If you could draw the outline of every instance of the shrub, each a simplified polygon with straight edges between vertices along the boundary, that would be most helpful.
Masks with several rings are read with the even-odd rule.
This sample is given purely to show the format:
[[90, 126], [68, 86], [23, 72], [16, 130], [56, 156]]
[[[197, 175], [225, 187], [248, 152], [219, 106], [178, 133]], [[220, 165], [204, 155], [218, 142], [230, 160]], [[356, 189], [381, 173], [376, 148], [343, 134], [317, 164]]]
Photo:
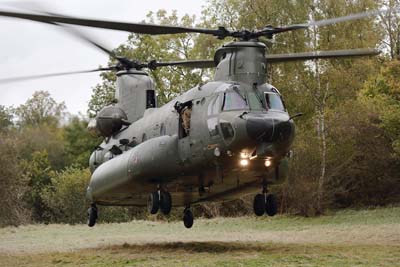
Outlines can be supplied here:
[[89, 204], [85, 197], [85, 193], [90, 176], [90, 173], [88, 169], [81, 169], [73, 167], [70, 167], [62, 171], [54, 173], [51, 179], [51, 184], [44, 189], [41, 193], [42, 198], [48, 208], [47, 212], [52, 222], [75, 223], [82, 223], [86, 221], [86, 211]]

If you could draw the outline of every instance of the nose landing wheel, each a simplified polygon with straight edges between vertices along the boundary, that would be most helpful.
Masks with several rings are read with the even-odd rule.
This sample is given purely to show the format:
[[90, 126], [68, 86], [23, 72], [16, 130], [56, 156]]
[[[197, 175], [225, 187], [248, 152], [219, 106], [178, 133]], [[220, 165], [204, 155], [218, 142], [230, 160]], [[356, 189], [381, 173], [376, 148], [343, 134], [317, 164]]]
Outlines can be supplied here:
[[254, 212], [256, 216], [262, 216], [265, 212], [266, 202], [264, 194], [258, 194], [254, 197], [253, 206]]
[[253, 206], [254, 212], [256, 216], [261, 216], [265, 213], [269, 216], [273, 216], [277, 214], [277, 209], [278, 211], [276, 196], [273, 194], [267, 194], [267, 190], [265, 186], [262, 194], [258, 194], [254, 197]]
[[273, 216], [277, 214], [277, 209], [278, 211], [276, 196], [272, 194], [268, 194], [266, 198], [266, 203], [265, 207], [267, 215], [269, 216]]

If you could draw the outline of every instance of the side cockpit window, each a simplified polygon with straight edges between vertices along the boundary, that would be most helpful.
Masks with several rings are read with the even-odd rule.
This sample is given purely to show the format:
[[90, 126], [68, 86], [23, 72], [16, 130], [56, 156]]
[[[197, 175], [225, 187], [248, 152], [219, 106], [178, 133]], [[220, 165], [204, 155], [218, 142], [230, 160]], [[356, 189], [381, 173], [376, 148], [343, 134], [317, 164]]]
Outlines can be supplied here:
[[275, 110], [284, 111], [286, 110], [283, 102], [280, 95], [276, 93], [270, 92], [266, 92], [265, 95], [265, 99], [267, 108], [270, 109]]

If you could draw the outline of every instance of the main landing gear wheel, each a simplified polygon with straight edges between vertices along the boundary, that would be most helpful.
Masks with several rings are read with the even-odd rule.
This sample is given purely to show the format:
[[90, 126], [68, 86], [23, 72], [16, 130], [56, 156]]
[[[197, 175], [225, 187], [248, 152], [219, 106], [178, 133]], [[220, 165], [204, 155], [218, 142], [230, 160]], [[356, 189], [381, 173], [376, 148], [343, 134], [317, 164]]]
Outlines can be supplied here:
[[159, 196], [158, 192], [154, 192], [150, 194], [148, 198], [147, 206], [148, 212], [152, 214], [156, 214], [158, 211], [160, 204]]
[[160, 194], [160, 208], [161, 212], [165, 215], [167, 215], [170, 213], [172, 206], [172, 202], [170, 193], [165, 191], [161, 191]]
[[93, 227], [96, 223], [98, 216], [98, 212], [97, 208], [95, 204], [92, 204], [90, 208], [88, 210], [88, 225], [89, 227]]
[[278, 211], [276, 196], [272, 194], [268, 194], [266, 198], [266, 202], [265, 209], [268, 216], [273, 216], [277, 214], [277, 209]]
[[278, 210], [276, 196], [272, 194], [265, 195], [267, 194], [265, 193], [263, 194], [257, 194], [254, 199], [253, 206], [254, 212], [256, 216], [262, 216], [265, 212], [268, 216], [272, 216], [276, 215]]
[[191, 208], [185, 208], [183, 218], [184, 226], [187, 228], [191, 228], [193, 226], [194, 220], [193, 214], [190, 209]]
[[264, 194], [257, 194], [254, 199], [253, 206], [254, 212], [256, 216], [262, 216], [265, 212], [266, 207], [266, 203]]

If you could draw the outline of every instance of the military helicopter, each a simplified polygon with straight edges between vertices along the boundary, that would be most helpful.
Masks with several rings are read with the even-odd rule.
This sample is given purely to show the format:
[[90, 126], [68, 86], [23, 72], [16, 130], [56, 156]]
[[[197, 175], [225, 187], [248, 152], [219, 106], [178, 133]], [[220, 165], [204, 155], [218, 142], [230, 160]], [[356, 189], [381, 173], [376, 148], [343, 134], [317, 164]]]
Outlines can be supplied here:
[[[302, 114], [290, 116], [278, 88], [266, 82], [266, 71], [269, 64], [291, 61], [378, 55], [379, 51], [372, 49], [363, 49], [266, 55], [266, 45], [259, 41], [260, 37], [272, 38], [276, 34], [375, 16], [392, 10], [376, 10], [337, 18], [279, 27], [267, 26], [263, 29], [251, 31], [245, 30], [231, 31], [223, 27], [216, 29], [190, 28], [184, 27], [87, 19], [48, 13], [25, 13], [0, 11], [0, 16], [19, 18], [61, 26], [117, 59], [119, 63], [115, 66], [82, 72], [105, 71], [116, 71], [117, 77], [116, 102], [103, 108], [94, 120], [89, 123], [89, 128], [96, 130], [105, 139], [91, 155], [89, 163], [92, 174], [86, 195], [92, 204], [88, 211], [88, 226], [94, 226], [98, 217], [97, 205], [122, 206], [146, 206], [151, 214], [156, 214], [159, 210], [166, 215], [170, 213], [172, 206], [184, 206], [183, 221], [186, 228], [191, 228], [194, 220], [191, 206], [204, 201], [226, 201], [248, 194], [255, 194], [253, 205], [255, 216], [265, 215], [274, 216], [277, 212], [277, 198], [267, 190], [270, 185], [283, 183], [288, 173], [288, 158], [295, 133], [294, 118]], [[233, 36], [234, 40], [216, 50], [213, 60], [201, 60], [166, 62], [151, 61], [143, 63], [118, 56], [97, 42], [75, 30], [69, 29], [67, 25], [74, 25], [117, 30], [150, 35], [189, 33], [209, 34], [221, 39]], [[194, 68], [215, 67], [215, 80], [194, 87], [161, 107], [157, 105], [155, 84], [143, 69], [164, 66], [180, 66]], [[78, 73], [74, 72], [4, 79], [0, 82], [6, 82]]]

